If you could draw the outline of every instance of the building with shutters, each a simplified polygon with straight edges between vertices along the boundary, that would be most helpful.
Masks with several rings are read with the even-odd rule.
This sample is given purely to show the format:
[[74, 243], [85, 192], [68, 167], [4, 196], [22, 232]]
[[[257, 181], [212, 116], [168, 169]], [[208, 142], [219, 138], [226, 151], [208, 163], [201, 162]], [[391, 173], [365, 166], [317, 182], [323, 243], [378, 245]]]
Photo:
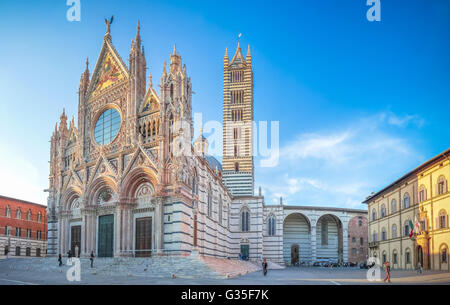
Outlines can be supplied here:
[[448, 246], [450, 242], [448, 219], [450, 193], [448, 191], [447, 182], [450, 176], [450, 170], [449, 161], [450, 149], [429, 160], [378, 192], [369, 196], [364, 202], [368, 205], [369, 221], [369, 255], [380, 259], [380, 264], [389, 261], [392, 268], [409, 269], [415, 269], [420, 261], [424, 269], [443, 270], [449, 270], [448, 261]]
[[47, 227], [46, 206], [18, 199], [0, 196], [0, 255], [4, 256], [8, 255], [9, 257], [14, 256], [36, 257], [45, 256], [47, 248]]
[[147, 74], [145, 51], [141, 41], [139, 22], [126, 65], [113, 46], [109, 20], [98, 59], [91, 75], [88, 60], [80, 80], [77, 125], [73, 117], [69, 123], [64, 110], [51, 138], [48, 210], [53, 212], [57, 247], [48, 248], [52, 255], [63, 254], [78, 247], [81, 256], [89, 256], [92, 250], [99, 257], [170, 255], [188, 255], [195, 253], [225, 258], [245, 258], [256, 260], [264, 256], [273, 261], [286, 264], [311, 263], [317, 259], [348, 261], [348, 227], [353, 217], [366, 217], [367, 211], [336, 208], [325, 208], [302, 206], [265, 205], [263, 195], [254, 195], [254, 170], [252, 150], [253, 92], [252, 63], [249, 47], [245, 58], [239, 45], [230, 61], [226, 50], [223, 65], [224, 88], [223, 93], [224, 150], [223, 165], [208, 153], [208, 142], [202, 132], [194, 141], [192, 113], [192, 83], [178, 50], [174, 46], [169, 64], [165, 63], [160, 79], [160, 93], [155, 92], [152, 75]]

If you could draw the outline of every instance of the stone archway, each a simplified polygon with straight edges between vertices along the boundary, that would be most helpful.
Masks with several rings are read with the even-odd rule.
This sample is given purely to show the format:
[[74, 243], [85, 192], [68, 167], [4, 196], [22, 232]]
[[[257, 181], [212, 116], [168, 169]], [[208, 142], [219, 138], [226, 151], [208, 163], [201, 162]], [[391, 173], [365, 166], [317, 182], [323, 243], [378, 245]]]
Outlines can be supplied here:
[[424, 266], [423, 251], [422, 247], [419, 245], [417, 248], [417, 262], [421, 264], [422, 268]]
[[[310, 262], [311, 258], [311, 228], [309, 220], [305, 215], [296, 212], [290, 214], [284, 219], [283, 226], [283, 259], [286, 265], [291, 265], [294, 263]], [[292, 251], [298, 251], [296, 253]], [[293, 253], [295, 254], [293, 258]]]
[[316, 238], [317, 244], [316, 248], [318, 260], [324, 260], [342, 263], [343, 261], [343, 226], [341, 220], [336, 215], [330, 214], [324, 214], [318, 219], [316, 227]]

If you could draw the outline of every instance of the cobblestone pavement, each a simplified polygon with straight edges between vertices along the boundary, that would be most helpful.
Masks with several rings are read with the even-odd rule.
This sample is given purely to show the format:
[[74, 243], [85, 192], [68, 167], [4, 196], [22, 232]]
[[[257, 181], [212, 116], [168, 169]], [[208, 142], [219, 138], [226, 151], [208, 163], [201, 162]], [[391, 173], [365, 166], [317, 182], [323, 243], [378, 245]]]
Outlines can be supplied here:
[[[0, 265], [0, 285], [44, 285], [48, 284], [59, 285], [97, 285], [102, 284], [117, 285], [132, 284], [181, 285], [284, 285], [329, 285], [368, 284], [383, 285], [406, 284], [442, 284], [446, 285], [450, 284], [450, 272], [425, 271], [422, 275], [417, 275], [416, 271], [398, 270], [393, 270], [391, 277], [392, 283], [374, 282], [369, 282], [366, 278], [366, 274], [367, 270], [363, 270], [356, 268], [334, 268], [312, 267], [288, 268], [280, 270], [269, 270], [268, 275], [264, 277], [260, 271], [229, 279], [175, 278], [154, 278], [122, 273], [115, 275], [109, 275], [95, 274], [95, 269], [90, 272], [85, 270], [82, 274], [80, 282], [69, 282], [66, 278], [66, 265], [57, 271], [52, 270], [46, 271], [30, 271], [18, 270], [9, 266], [7, 262], [3, 261]], [[381, 276], [384, 277], [384, 272], [381, 272]]]

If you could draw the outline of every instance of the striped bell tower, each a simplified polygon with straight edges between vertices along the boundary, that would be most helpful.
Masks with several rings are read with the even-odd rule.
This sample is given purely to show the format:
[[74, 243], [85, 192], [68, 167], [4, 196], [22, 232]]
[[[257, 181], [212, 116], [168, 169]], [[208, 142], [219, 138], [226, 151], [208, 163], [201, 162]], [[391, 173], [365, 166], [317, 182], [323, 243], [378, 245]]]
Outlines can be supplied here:
[[253, 196], [254, 182], [253, 141], [253, 80], [252, 61], [250, 51], [250, 47], [248, 47], [247, 56], [244, 58], [239, 42], [237, 48], [230, 62], [227, 50], [225, 52], [223, 70], [223, 162], [223, 181], [233, 196]]

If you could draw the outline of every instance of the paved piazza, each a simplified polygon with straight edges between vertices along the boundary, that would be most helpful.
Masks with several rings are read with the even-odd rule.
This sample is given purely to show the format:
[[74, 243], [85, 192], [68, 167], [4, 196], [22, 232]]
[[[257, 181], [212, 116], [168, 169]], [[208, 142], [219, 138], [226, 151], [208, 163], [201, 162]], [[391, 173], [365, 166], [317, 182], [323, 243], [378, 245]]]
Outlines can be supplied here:
[[[19, 270], [5, 261], [0, 259], [0, 285], [81, 285], [96, 285], [103, 284], [122, 285], [126, 284], [131, 285], [145, 284], [166, 285], [279, 285], [362, 285], [368, 284], [379, 285], [392, 285], [399, 284], [414, 285], [431, 284], [446, 285], [450, 284], [450, 272], [429, 271], [417, 276], [415, 271], [399, 270], [394, 270], [391, 277], [392, 283], [370, 282], [366, 280], [366, 270], [355, 268], [341, 268], [309, 267], [290, 267], [278, 270], [270, 270], [265, 278], [260, 271], [229, 279], [195, 278], [188, 278], [150, 277], [120, 272], [113, 275], [107, 275], [100, 272], [96, 273], [95, 268], [87, 272], [82, 271], [81, 282], [68, 282], [66, 276], [67, 266], [63, 266], [59, 271], [31, 271]], [[384, 278], [384, 271], [380, 274]]]

